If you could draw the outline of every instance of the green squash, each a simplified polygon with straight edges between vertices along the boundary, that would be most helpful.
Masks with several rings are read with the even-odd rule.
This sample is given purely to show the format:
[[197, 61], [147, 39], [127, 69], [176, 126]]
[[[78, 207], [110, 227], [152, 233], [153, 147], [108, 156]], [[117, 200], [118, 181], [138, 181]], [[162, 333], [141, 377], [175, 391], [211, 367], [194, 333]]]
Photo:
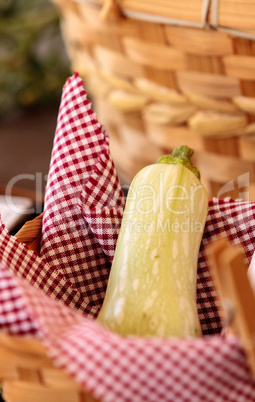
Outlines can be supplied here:
[[131, 184], [128, 194], [124, 213], [103, 305], [97, 319], [101, 323], [111, 330], [122, 335], [154, 336], [161, 337], [194, 337], [201, 336], [201, 328], [198, 316], [196, 301], [197, 267], [198, 255], [208, 210], [208, 198], [207, 193], [200, 181], [198, 170], [189, 162], [194, 151], [186, 146], [180, 146], [170, 155], [163, 156], [157, 163], [144, 168], [136, 175]]

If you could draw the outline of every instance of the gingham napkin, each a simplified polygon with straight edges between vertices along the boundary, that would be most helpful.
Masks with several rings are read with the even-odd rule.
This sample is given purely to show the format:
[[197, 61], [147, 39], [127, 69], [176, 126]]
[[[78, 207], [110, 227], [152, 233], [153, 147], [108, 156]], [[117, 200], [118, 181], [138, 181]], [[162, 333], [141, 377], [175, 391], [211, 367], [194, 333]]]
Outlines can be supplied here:
[[198, 339], [151, 339], [131, 337], [122, 337], [109, 331], [96, 322], [57, 302], [23, 280], [15, 278], [18, 287], [22, 292], [27, 309], [42, 332], [43, 338], [56, 365], [61, 367], [88, 391], [105, 401], [135, 402], [178, 401], [210, 402], [241, 401], [246, 402], [255, 401], [255, 383], [248, 368], [245, 354], [237, 338], [220, 334], [222, 328], [218, 312], [218, 305], [209, 272], [206, 249], [208, 244], [221, 236], [226, 236], [231, 244], [242, 245], [248, 264], [254, 251], [255, 238], [255, 203], [228, 199], [222, 200], [212, 199], [209, 204], [209, 211], [198, 260], [198, 282], [197, 287], [199, 316], [205, 337]]
[[[93, 317], [97, 314], [103, 299], [122, 215], [124, 204], [124, 197], [109, 149], [109, 140], [106, 131], [97, 120], [91, 104], [87, 97], [83, 82], [77, 73], [70, 77], [64, 87], [59, 112], [47, 184], [42, 229], [41, 254], [72, 290], [76, 295], [76, 300], [69, 303], [80, 310], [76, 301], [79, 294], [79, 302], [83, 299], [81, 311]], [[70, 298], [70, 291], [66, 295], [63, 287], [54, 289], [54, 296], [63, 299]]]
[[17, 281], [5, 267], [1, 262], [0, 265], [0, 331], [6, 333], [16, 335], [30, 335], [40, 337], [40, 332], [39, 327], [37, 323], [32, 317], [28, 311], [23, 299], [21, 289], [17, 285]]
[[67, 81], [64, 87], [60, 105], [47, 185], [42, 233], [41, 256], [27, 249], [25, 245], [18, 244], [16, 240], [10, 236], [4, 225], [0, 221], [0, 261], [10, 270], [29, 281], [33, 286], [41, 289], [53, 298], [57, 299], [82, 313], [92, 317], [96, 316], [103, 300], [108, 277], [124, 207], [124, 197], [109, 149], [109, 141], [107, 133], [98, 121], [89, 101], [81, 78], [75, 73]]

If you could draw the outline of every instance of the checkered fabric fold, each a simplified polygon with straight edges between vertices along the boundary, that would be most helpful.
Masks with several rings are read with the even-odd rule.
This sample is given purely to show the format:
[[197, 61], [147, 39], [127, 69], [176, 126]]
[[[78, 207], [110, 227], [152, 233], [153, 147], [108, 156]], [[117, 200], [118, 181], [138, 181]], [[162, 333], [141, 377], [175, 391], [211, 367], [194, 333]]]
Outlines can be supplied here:
[[[82, 79], [75, 73], [67, 82], [63, 90], [52, 154], [46, 191], [42, 231], [41, 254], [63, 277], [70, 282], [73, 290], [89, 301], [86, 313], [95, 316], [103, 300], [114, 250], [124, 206], [124, 197], [109, 149], [109, 139], [106, 131], [96, 119], [95, 113], [91, 107], [91, 103], [87, 98]], [[111, 218], [115, 221], [112, 231], [107, 232]], [[103, 206], [105, 210], [101, 213]]]
[[121, 224], [121, 220], [123, 215], [123, 211], [114, 208], [110, 209], [105, 207], [100, 210], [96, 208], [90, 209], [84, 208], [82, 209], [84, 218], [101, 246], [101, 247], [104, 252], [108, 257], [110, 261], [112, 261], [119, 232]]
[[97, 322], [79, 314], [65, 305], [57, 302], [23, 280], [17, 279], [19, 288], [22, 292], [27, 309], [35, 319], [38, 326], [42, 331], [45, 343], [55, 363], [69, 374], [89, 392], [105, 401], [112, 402], [118, 401], [153, 402], [157, 401], [180, 402], [192, 401], [197, 402], [233, 402], [240, 401], [251, 402], [255, 400], [255, 383], [249, 369], [244, 351], [236, 337], [226, 336], [220, 333], [222, 328], [218, 315], [218, 306], [209, 272], [206, 249], [209, 243], [222, 236], [226, 237], [231, 244], [238, 244], [242, 246], [248, 263], [254, 251], [255, 203], [226, 199], [220, 201], [215, 199], [210, 201], [208, 216], [200, 250], [198, 265], [198, 303], [199, 315], [205, 337], [192, 339], [162, 339], [156, 338], [122, 337], [104, 328]]
[[93, 170], [87, 180], [82, 189], [80, 197], [81, 205], [85, 208], [93, 209], [94, 208], [100, 209], [104, 207], [113, 208], [120, 208], [120, 210], [123, 210], [125, 204], [122, 190], [119, 184], [118, 176], [117, 175], [114, 164], [109, 152], [109, 148], [104, 147], [101, 154], [98, 158]]
[[[94, 303], [90, 303], [90, 288], [87, 292], [87, 296], [72, 288], [72, 282], [62, 275], [62, 273], [57, 271], [53, 265], [48, 263], [45, 258], [41, 257], [35, 252], [28, 249], [26, 245], [21, 243], [14, 237], [10, 235], [4, 224], [0, 220], [0, 262], [12, 272], [18, 276], [24, 279], [36, 288], [38, 288], [54, 299], [57, 299], [82, 313], [92, 317], [96, 315], [98, 309], [94, 309]], [[100, 305], [98, 300], [96, 304]]]
[[105, 147], [96, 164], [93, 172], [88, 179], [82, 190], [79, 201], [82, 213], [85, 220], [101, 247], [107, 257], [112, 261], [123, 214], [124, 206], [124, 196], [119, 184], [118, 178], [112, 159], [109, 154], [109, 150]]
[[97, 120], [95, 113], [91, 108], [91, 103], [87, 98], [82, 79], [76, 73], [68, 79], [63, 89], [52, 153], [46, 192], [42, 232], [42, 240], [40, 257], [10, 237], [6, 229], [1, 224], [1, 234], [0, 255], [8, 268], [44, 291], [53, 298], [58, 299], [78, 311], [91, 317], [96, 317], [103, 300], [108, 277], [124, 207], [124, 197], [109, 149], [109, 140], [107, 132]]
[[10, 272], [6, 269], [2, 263], [0, 263], [0, 328], [1, 332], [5, 332], [9, 334], [16, 335], [30, 335], [40, 337], [40, 332], [38, 324], [29, 313], [25, 304], [21, 290], [18, 285], [16, 278], [12, 276]]

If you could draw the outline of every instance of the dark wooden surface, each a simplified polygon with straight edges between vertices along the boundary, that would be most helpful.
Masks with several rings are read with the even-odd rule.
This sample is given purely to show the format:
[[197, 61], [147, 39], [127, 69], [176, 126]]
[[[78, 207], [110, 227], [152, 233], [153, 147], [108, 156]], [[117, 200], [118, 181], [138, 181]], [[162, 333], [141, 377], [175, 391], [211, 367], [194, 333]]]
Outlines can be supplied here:
[[25, 112], [18, 112], [1, 119], [0, 124], [0, 184], [7, 185], [26, 189], [32, 192], [42, 190], [46, 183], [46, 177], [48, 173], [53, 141], [54, 137], [58, 112], [58, 107], [48, 109], [42, 109]]
[[33, 200], [33, 208], [34, 213], [21, 215], [20, 219], [12, 230], [11, 235], [17, 232], [26, 220], [32, 219], [43, 211], [44, 196], [52, 149], [56, 126], [58, 113], [58, 107], [47, 109], [39, 109], [27, 112], [17, 112], [1, 119], [0, 124], [0, 194], [28, 197]]

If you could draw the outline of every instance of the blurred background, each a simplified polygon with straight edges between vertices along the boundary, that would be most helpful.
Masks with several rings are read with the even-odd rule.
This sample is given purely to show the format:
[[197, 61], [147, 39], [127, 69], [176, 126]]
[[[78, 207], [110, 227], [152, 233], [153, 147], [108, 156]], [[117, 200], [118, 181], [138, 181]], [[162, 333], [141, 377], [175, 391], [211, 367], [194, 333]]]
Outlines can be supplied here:
[[4, 193], [6, 186], [11, 186], [16, 195], [28, 196], [36, 200], [38, 209], [40, 209], [40, 200], [42, 199], [47, 176], [56, 122], [63, 84], [70, 73], [69, 62], [60, 32], [58, 11], [49, 0], [1, 0], [0, 5], [0, 146], [0, 193]]
[[33, 106], [46, 107], [55, 106], [59, 101], [59, 96], [63, 82], [69, 70], [69, 63], [66, 56], [61, 36], [59, 30], [59, 17], [56, 9], [50, 1], [46, 0], [2, 0], [0, 6], [0, 31], [1, 37], [0, 48], [1, 64], [0, 87], [0, 109], [1, 117], [14, 111], [27, 109]]

